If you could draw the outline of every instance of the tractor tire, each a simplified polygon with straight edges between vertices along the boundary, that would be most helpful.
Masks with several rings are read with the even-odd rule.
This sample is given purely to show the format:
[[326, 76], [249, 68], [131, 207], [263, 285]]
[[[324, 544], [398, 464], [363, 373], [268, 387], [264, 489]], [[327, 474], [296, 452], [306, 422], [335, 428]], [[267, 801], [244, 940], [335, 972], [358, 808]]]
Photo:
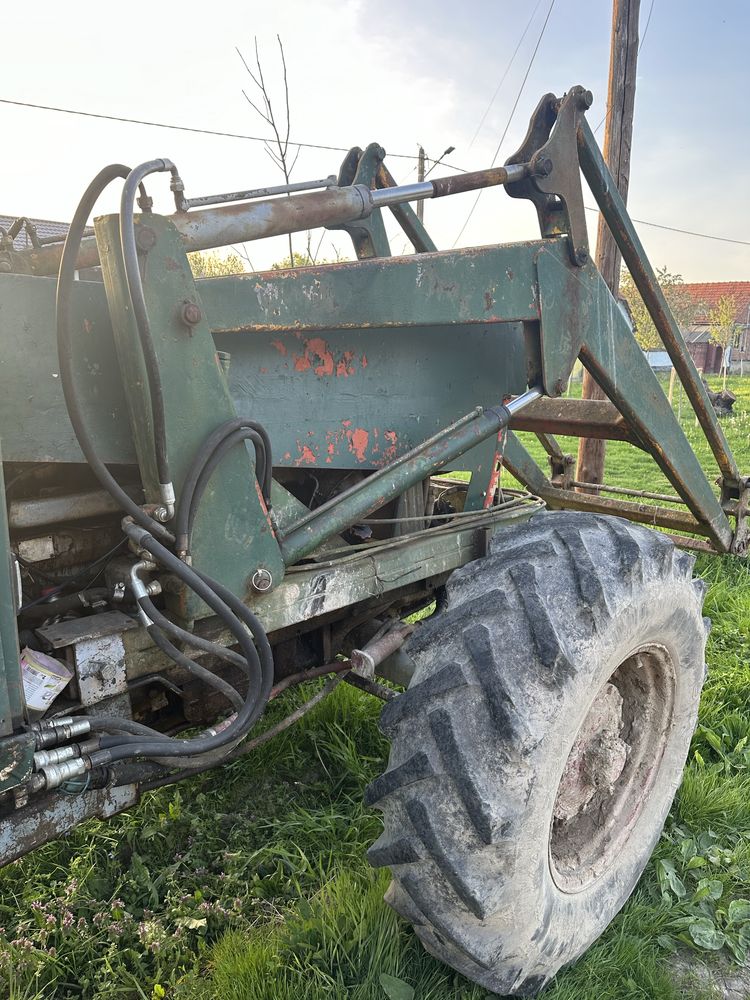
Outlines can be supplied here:
[[628, 899], [656, 844], [680, 780], [697, 718], [708, 621], [702, 618], [703, 582], [692, 578], [693, 556], [677, 549], [664, 535], [609, 516], [547, 511], [493, 539], [487, 556], [456, 571], [447, 582], [447, 606], [417, 629], [407, 648], [417, 666], [408, 691], [384, 707], [380, 726], [393, 742], [387, 771], [367, 788], [366, 801], [384, 813], [384, 832], [368, 853], [373, 866], [390, 866], [393, 878], [385, 900], [412, 925], [428, 951], [472, 980], [501, 995], [535, 996], [562, 967], [584, 954]]

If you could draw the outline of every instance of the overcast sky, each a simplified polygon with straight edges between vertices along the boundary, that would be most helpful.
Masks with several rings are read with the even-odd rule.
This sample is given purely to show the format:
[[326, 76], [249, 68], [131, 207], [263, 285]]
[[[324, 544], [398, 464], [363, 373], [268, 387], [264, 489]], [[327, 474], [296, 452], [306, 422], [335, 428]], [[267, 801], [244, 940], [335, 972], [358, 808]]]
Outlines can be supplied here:
[[[235, 51], [235, 44], [251, 59], [257, 35], [266, 76], [281, 111], [280, 71], [275, 33], [282, 36], [288, 65], [293, 140], [344, 147], [378, 141], [388, 150], [391, 171], [400, 182], [415, 181], [418, 143], [434, 158], [450, 145], [457, 147], [447, 161], [466, 170], [488, 167], [507, 127], [497, 163], [504, 162], [521, 140], [540, 95], [581, 83], [596, 97], [588, 118], [595, 128], [605, 113], [611, 10], [610, 0], [556, 0], [509, 128], [508, 122], [551, 3], [541, 0], [509, 71], [508, 66], [537, 1], [489, 0], [408, 0], [380, 6], [359, 0], [224, 0], [174, 3], [37, 2], [4, 6], [0, 98], [192, 127], [265, 136], [270, 132], [243, 98], [242, 89], [252, 85]], [[629, 207], [634, 218], [739, 240], [750, 240], [747, 191], [750, 159], [749, 65], [750, 3], [738, 0], [641, 0], [641, 35], [652, 12], [639, 60]], [[0, 162], [0, 212], [68, 221], [85, 186], [102, 165], [115, 160], [132, 164], [163, 155], [177, 162], [190, 196], [281, 182], [278, 172], [259, 142], [105, 121], [0, 104], [4, 153]], [[641, 225], [638, 229], [652, 261], [693, 281], [750, 279], [750, 247], [676, 234]], [[473, 245], [537, 237], [534, 209], [496, 190], [484, 193], [459, 243]], [[426, 205], [426, 222], [439, 248], [451, 248], [471, 209], [475, 195], [463, 195]], [[303, 180], [336, 172], [343, 153], [301, 148], [292, 179]], [[265, 267], [285, 254], [284, 243], [268, 241], [247, 247], [254, 267]], [[320, 254], [352, 255], [345, 233], [325, 235]], [[161, 178], [152, 184], [156, 210], [169, 211], [168, 185]], [[389, 220], [393, 253], [403, 252], [404, 239]], [[474, 135], [506, 70], [507, 74], [474, 142]], [[103, 210], [115, 209], [114, 194]]]

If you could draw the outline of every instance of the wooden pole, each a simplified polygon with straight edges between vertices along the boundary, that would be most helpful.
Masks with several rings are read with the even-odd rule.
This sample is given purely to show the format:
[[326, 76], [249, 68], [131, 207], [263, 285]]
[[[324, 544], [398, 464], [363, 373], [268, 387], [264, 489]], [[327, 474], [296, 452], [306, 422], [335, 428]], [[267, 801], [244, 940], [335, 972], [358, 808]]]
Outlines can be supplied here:
[[[418, 159], [418, 182], [424, 181], [425, 177], [425, 153], [424, 149], [420, 144], [419, 148]], [[420, 200], [417, 204], [416, 212], [419, 220], [423, 223], [424, 215], [424, 202]]]
[[[624, 201], [627, 202], [635, 94], [638, 45], [638, 29], [640, 0], [613, 0], [613, 10], [607, 110], [603, 150], [605, 159]], [[621, 256], [601, 214], [598, 223], [596, 254], [596, 264], [613, 295], [618, 296]], [[582, 482], [599, 483], [604, 482], [605, 440], [581, 439], [579, 444], [576, 479]], [[588, 372], [584, 370], [582, 396], [587, 399], [606, 399], [605, 394]]]

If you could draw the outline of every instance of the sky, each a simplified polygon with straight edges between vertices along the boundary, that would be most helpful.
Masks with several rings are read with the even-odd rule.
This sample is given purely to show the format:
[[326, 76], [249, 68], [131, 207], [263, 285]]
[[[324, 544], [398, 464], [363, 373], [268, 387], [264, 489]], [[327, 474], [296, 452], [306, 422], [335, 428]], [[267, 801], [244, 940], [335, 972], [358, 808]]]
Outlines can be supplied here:
[[[116, 5], [107, 2], [40, 0], [3, 6], [4, 50], [0, 70], [0, 99], [263, 137], [271, 132], [242, 95], [254, 87], [234, 47], [252, 60], [256, 39], [273, 102], [283, 118], [283, 93], [276, 35], [283, 41], [288, 71], [292, 140], [345, 148], [377, 141], [385, 148], [391, 172], [400, 183], [415, 181], [418, 144], [433, 159], [454, 145], [446, 163], [470, 171], [505, 161], [522, 141], [531, 113], [542, 94], [583, 83], [595, 96], [588, 118], [595, 129], [605, 115], [611, 23], [611, 0], [554, 0], [544, 34], [542, 28], [552, 0], [462, 0], [402, 0], [398, 4], [375, 5], [358, 0], [234, 0]], [[750, 160], [749, 62], [750, 4], [743, 0], [641, 0], [641, 50], [639, 55], [629, 205], [635, 219], [741, 241], [750, 240], [747, 192]], [[178, 165], [189, 196], [277, 184], [283, 179], [261, 142], [100, 120], [0, 103], [4, 153], [0, 161], [0, 213], [68, 221], [85, 187], [102, 166], [113, 161], [131, 164], [166, 155]], [[691, 281], [750, 280], [750, 246], [684, 235], [637, 224], [651, 262]], [[498, 190], [484, 191], [457, 245], [471, 246], [539, 237], [533, 207]], [[453, 247], [476, 198], [465, 193], [425, 205], [425, 223], [440, 250]], [[302, 147], [291, 179], [300, 181], [336, 173], [344, 152]], [[318, 232], [310, 240], [320, 259], [353, 256], [347, 234]], [[252, 268], [264, 268], [286, 255], [284, 240], [270, 240], [244, 246]], [[172, 211], [167, 181], [157, 177], [150, 186], [157, 211]], [[390, 216], [387, 223], [393, 253], [405, 252], [405, 239]], [[115, 191], [101, 202], [103, 212], [116, 210]], [[307, 236], [299, 234], [294, 248], [304, 252]], [[587, 212], [593, 243], [597, 215]], [[440, 164], [432, 176], [454, 172]]]

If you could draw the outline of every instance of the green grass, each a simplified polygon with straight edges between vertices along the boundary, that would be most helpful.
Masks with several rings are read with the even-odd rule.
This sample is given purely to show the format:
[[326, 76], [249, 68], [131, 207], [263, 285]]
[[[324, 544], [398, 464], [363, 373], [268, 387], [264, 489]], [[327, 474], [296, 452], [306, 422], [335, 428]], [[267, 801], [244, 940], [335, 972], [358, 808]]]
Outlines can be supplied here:
[[[311, 716], [251, 757], [222, 770], [147, 795], [139, 807], [106, 823], [91, 822], [0, 872], [0, 993], [16, 1000], [173, 997], [177, 1000], [345, 1000], [386, 1000], [414, 995], [415, 1000], [484, 1000], [487, 994], [426, 955], [410, 929], [381, 902], [388, 875], [368, 869], [364, 850], [379, 833], [379, 817], [362, 806], [363, 788], [384, 767], [388, 745], [377, 730], [378, 703], [343, 684]], [[661, 842], [633, 897], [596, 945], [573, 967], [560, 974], [545, 996], [552, 1000], [694, 1000], [703, 995], [674, 983], [668, 960], [674, 947], [717, 948], [730, 957], [743, 956], [750, 922], [738, 900], [750, 898], [750, 568], [739, 560], [703, 557], [695, 565], [709, 585], [705, 608], [713, 623], [708, 648], [709, 675], [686, 774]], [[625, 444], [608, 448], [607, 482], [663, 491], [669, 487], [647, 458]], [[750, 467], [750, 379], [731, 381], [738, 413], [722, 423], [744, 469]], [[271, 707], [270, 722], [310, 694], [294, 690]], [[708, 469], [710, 460], [683, 402], [683, 425]]]

